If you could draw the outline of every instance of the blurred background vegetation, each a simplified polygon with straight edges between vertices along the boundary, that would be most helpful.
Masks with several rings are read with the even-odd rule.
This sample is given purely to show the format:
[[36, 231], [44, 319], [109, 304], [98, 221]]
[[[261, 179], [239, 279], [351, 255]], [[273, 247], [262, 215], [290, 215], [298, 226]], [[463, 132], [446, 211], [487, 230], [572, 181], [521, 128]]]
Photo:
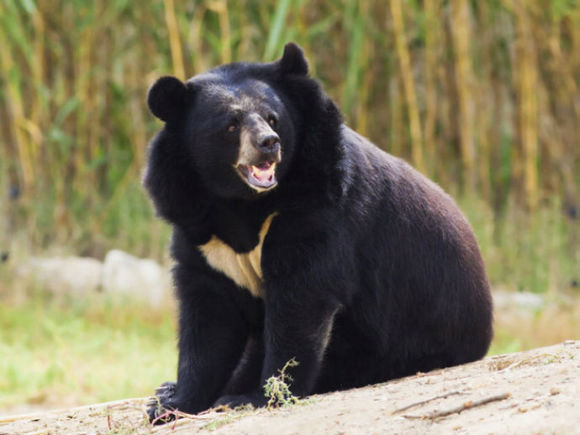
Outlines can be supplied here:
[[[164, 0], [141, 2], [126, 0], [7, 0], [0, 2], [0, 250], [17, 258], [57, 251], [100, 258], [112, 247], [165, 261], [169, 227], [156, 218], [140, 183], [148, 141], [161, 124], [146, 112], [145, 91], [157, 77], [170, 73], [182, 79], [229, 61], [271, 61], [279, 56], [286, 41], [296, 40], [306, 50], [312, 72], [343, 111], [348, 124], [387, 151], [405, 158], [455, 196], [477, 232], [493, 287], [574, 296], [580, 279], [580, 252], [578, 245], [580, 158], [580, 9], [575, 0], [387, 0], [238, 0]], [[147, 393], [160, 382], [173, 376], [175, 362], [171, 313], [144, 315], [142, 311], [113, 308], [105, 302], [62, 304], [37, 295], [0, 308], [0, 351], [15, 356], [0, 363], [0, 390], [9, 391], [0, 405], [55, 394], [55, 386], [69, 384], [81, 392], [85, 402]], [[103, 394], [103, 380], [113, 372], [110, 347], [112, 338], [126, 354], [114, 358], [121, 374], [138, 364], [141, 383]], [[89, 365], [96, 380], [81, 374], [88, 387], [81, 389], [67, 362], [76, 366]], [[538, 343], [528, 338], [505, 336], [500, 329], [498, 336], [512, 350]], [[0, 286], [0, 296], [14, 293], [15, 283], [7, 278]], [[25, 363], [44, 358], [37, 375]], [[85, 332], [102, 346], [87, 347]], [[578, 334], [577, 322], [564, 331]], [[141, 361], [127, 352], [147, 354]], [[35, 329], [29, 343], [21, 338]], [[165, 353], [155, 361], [155, 350]], [[559, 327], [545, 321], [547, 329]]]

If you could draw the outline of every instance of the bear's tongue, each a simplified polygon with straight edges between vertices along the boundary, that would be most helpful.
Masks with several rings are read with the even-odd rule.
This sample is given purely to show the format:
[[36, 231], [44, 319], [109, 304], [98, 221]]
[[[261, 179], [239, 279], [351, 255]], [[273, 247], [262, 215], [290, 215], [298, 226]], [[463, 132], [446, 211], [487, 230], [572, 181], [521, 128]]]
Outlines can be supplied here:
[[275, 163], [272, 164], [267, 162], [265, 162], [256, 166], [251, 164], [250, 168], [249, 181], [253, 184], [262, 187], [266, 188], [271, 186], [276, 183], [275, 176]]

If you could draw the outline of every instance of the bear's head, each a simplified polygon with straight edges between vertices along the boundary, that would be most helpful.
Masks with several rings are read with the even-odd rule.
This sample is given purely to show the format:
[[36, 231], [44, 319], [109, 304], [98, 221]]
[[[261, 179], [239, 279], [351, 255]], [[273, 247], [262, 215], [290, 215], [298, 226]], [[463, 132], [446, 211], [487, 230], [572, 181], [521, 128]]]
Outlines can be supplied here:
[[148, 94], [148, 106], [153, 114], [166, 123], [165, 128], [174, 139], [172, 146], [181, 148], [179, 153], [191, 166], [207, 190], [220, 197], [229, 198], [252, 198], [273, 190], [286, 175], [296, 149], [297, 129], [301, 117], [297, 113], [298, 109], [281, 85], [289, 76], [307, 76], [308, 66], [301, 48], [294, 44], [288, 44], [281, 59], [274, 63], [266, 64], [235, 63], [222, 66], [196, 76], [185, 82], [170, 76], [160, 78], [151, 88]]
[[221, 66], [183, 82], [174, 77], [163, 77], [152, 86], [148, 95], [148, 104], [151, 112], [166, 124], [150, 143], [148, 162], [143, 181], [161, 217], [196, 236], [199, 242], [208, 236], [213, 219], [212, 211], [224, 201], [251, 201], [256, 204], [287, 204], [290, 208], [295, 202], [321, 205], [339, 195], [341, 191], [342, 119], [339, 110], [317, 82], [308, 75], [308, 64], [301, 47], [289, 42], [285, 47], [282, 58], [270, 63], [234, 63]]

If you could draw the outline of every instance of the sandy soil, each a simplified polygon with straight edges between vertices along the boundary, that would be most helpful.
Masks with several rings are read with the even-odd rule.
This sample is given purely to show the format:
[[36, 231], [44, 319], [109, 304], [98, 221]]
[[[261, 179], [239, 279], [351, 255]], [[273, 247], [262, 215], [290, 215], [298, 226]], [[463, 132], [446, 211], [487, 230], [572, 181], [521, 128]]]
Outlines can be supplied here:
[[443, 434], [580, 434], [580, 341], [567, 341], [558, 345], [517, 353], [491, 357], [467, 365], [435, 371], [365, 388], [313, 397], [300, 404], [280, 409], [218, 412], [214, 411], [186, 418], [164, 426], [152, 427], [147, 423], [143, 409], [146, 399], [134, 399], [24, 416], [0, 417], [0, 434], [19, 434], [23, 433], [54, 434], [151, 433], [157, 434], [182, 433], [255, 434]]

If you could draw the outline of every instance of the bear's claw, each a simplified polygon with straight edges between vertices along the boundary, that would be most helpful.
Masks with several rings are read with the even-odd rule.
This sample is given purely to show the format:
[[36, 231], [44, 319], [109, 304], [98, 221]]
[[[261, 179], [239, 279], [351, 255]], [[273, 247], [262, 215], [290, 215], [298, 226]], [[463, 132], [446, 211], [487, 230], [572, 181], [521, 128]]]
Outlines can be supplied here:
[[171, 405], [172, 399], [174, 398], [176, 390], [176, 382], [165, 382], [155, 390], [155, 395], [150, 398], [146, 405], [147, 409], [147, 413], [149, 420], [152, 424], [163, 424], [173, 420], [177, 417], [170, 411], [174, 411], [174, 409]]

